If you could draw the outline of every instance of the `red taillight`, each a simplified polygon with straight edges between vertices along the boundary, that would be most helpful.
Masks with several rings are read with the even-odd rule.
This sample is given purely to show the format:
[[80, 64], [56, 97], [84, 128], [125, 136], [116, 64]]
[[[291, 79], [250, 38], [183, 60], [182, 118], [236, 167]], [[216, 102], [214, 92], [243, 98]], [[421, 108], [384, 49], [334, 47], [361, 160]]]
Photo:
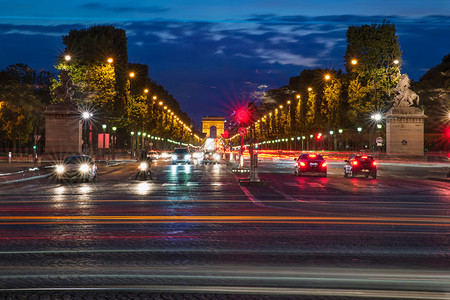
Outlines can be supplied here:
[[300, 165], [301, 167], [305, 167], [307, 165], [302, 161], [301, 160]]
[[357, 161], [353, 161], [352, 164], [356, 166], [357, 164], [358, 166], [358, 162]]
[[324, 162], [322, 165], [322, 167], [326, 167], [327, 165], [328, 164]]
[[372, 164], [374, 165], [372, 166], [374, 166], [378, 165], [377, 164], [374, 160]]
[[310, 158], [315, 158], [318, 156], [314, 154], [311, 154], [307, 156]]

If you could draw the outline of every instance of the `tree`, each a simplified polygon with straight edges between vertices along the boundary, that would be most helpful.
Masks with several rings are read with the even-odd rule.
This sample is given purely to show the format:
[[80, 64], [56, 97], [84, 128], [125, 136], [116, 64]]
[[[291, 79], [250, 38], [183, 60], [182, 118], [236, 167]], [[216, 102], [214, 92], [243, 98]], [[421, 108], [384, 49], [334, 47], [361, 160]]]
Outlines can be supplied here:
[[[366, 97], [358, 99], [361, 103], [357, 103], [357, 107], [366, 107], [370, 110], [382, 110], [387, 108], [390, 104], [389, 90], [395, 87], [398, 81], [400, 75], [401, 59], [401, 52], [395, 27], [395, 25], [384, 22], [379, 25], [375, 24], [371, 25], [354, 26], [350, 26], [347, 31], [347, 49], [345, 55], [345, 63], [346, 69], [351, 75], [350, 80], [354, 81], [357, 77], [361, 86], [365, 88], [370, 97]], [[357, 99], [353, 99], [355, 104]], [[349, 92], [354, 94], [355, 91]]]
[[[71, 64], [81, 67], [85, 66], [89, 69], [93, 66], [97, 66], [105, 64], [108, 58], [112, 58], [115, 72], [115, 90], [117, 94], [115, 98], [114, 108], [115, 113], [124, 113], [127, 101], [128, 62], [127, 43], [125, 30], [116, 28], [114, 26], [99, 25], [85, 29], [69, 31], [69, 34], [63, 37], [63, 42], [66, 46], [65, 53], [72, 56]], [[61, 57], [61, 62], [64, 60]]]
[[8, 83], [0, 83], [0, 99], [3, 99], [0, 103], [0, 132], [13, 140], [14, 149], [18, 140], [20, 152], [21, 141], [28, 138], [29, 136], [38, 125], [43, 110], [43, 106], [35, 94], [33, 85], [21, 83], [13, 80]]
[[419, 96], [420, 102], [420, 106], [428, 117], [425, 121], [425, 131], [428, 133], [435, 133], [440, 132], [443, 124], [450, 122], [450, 116], [448, 115], [450, 111], [450, 95], [448, 92], [450, 89], [450, 53], [443, 58], [441, 63], [427, 71], [420, 79], [418, 82], [412, 84], [412, 88]]

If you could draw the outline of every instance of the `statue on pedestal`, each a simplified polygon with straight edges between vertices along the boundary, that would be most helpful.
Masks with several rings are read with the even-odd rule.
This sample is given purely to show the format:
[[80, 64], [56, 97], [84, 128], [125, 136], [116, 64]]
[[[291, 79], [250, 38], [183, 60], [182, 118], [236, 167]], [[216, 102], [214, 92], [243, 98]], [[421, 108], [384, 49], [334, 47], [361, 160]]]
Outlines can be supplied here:
[[419, 101], [419, 97], [415, 92], [410, 89], [410, 80], [407, 74], [402, 74], [404, 75], [401, 75], [398, 83], [396, 87], [390, 90], [389, 93], [395, 92], [396, 94], [393, 101], [393, 107], [409, 107], [413, 105], [417, 105]]
[[62, 70], [60, 75], [61, 81], [61, 85], [54, 90], [55, 95], [58, 99], [62, 99], [64, 104], [70, 104], [74, 105], [73, 97], [74, 93], [73, 89], [72, 89], [74, 85], [72, 80], [69, 74], [69, 71], [65, 70]]
[[410, 89], [410, 81], [407, 74], [402, 74], [397, 85], [397, 86], [389, 91], [390, 96], [394, 92], [396, 93], [392, 102], [392, 106], [386, 114], [386, 154], [391, 155], [424, 156], [424, 120], [426, 117], [421, 109], [417, 107], [419, 101], [419, 97], [415, 92]]

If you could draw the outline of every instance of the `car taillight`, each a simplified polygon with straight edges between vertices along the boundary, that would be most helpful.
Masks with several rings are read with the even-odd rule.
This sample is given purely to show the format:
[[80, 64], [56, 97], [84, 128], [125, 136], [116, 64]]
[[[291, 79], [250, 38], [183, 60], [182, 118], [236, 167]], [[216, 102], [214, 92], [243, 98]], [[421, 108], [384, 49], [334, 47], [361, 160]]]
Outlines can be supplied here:
[[327, 165], [328, 164], [324, 162], [322, 165], [322, 167], [326, 167]]
[[307, 156], [310, 158], [315, 158], [318, 156], [314, 154], [311, 154]]
[[378, 165], [377, 164], [374, 160], [372, 164], [374, 165], [372, 166], [374, 166]]
[[352, 163], [354, 166], [358, 165], [358, 162], [357, 161], [353, 161]]
[[307, 165], [302, 161], [299, 163], [301, 167], [305, 167]]

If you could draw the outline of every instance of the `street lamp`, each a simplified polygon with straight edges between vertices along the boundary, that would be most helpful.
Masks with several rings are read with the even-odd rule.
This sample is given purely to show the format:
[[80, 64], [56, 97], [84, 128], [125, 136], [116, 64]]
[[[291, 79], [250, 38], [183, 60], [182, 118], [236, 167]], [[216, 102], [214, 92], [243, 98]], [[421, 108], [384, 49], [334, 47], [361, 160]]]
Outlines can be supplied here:
[[107, 61], [109, 64], [113, 63], [113, 58], [108, 58]]
[[64, 59], [67, 61], [70, 61], [71, 60], [71, 56], [69, 55], [65, 55]]
[[134, 156], [134, 136], [135, 132], [133, 131], [130, 132], [131, 137], [130, 146], [131, 150], [130, 148], [130, 154], [131, 160]]

